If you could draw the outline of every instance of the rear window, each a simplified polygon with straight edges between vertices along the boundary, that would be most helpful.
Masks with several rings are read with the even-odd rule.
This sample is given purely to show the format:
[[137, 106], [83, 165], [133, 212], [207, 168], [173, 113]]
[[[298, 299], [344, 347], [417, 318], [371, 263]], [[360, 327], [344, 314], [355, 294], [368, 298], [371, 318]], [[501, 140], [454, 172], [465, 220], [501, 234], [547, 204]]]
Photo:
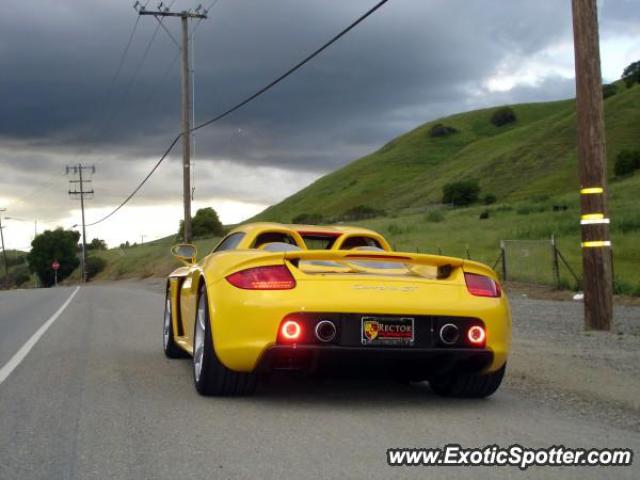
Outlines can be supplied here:
[[373, 247], [381, 249], [380, 243], [375, 239], [370, 237], [364, 236], [352, 236], [354, 237], [347, 238], [340, 247], [341, 250], [348, 250], [356, 248], [365, 247]]
[[307, 235], [302, 235], [303, 239], [308, 249], [313, 250], [322, 250], [331, 249], [336, 240], [335, 236], [308, 235]]
[[273, 243], [284, 243], [292, 245], [296, 245], [294, 238], [290, 235], [286, 233], [278, 232], [266, 232], [259, 234], [254, 243], [253, 248], [258, 248], [266, 244]]

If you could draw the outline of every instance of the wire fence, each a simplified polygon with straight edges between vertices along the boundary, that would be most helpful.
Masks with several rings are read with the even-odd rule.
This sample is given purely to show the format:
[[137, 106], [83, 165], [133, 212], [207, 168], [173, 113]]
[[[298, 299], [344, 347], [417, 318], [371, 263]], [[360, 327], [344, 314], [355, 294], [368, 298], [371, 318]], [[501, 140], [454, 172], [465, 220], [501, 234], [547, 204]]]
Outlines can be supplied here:
[[499, 271], [503, 281], [518, 281], [551, 285], [557, 288], [567, 288], [580, 289], [582, 282], [580, 276], [576, 273], [577, 269], [568, 262], [558, 247], [554, 235], [548, 240], [500, 240], [500, 254], [493, 267]]

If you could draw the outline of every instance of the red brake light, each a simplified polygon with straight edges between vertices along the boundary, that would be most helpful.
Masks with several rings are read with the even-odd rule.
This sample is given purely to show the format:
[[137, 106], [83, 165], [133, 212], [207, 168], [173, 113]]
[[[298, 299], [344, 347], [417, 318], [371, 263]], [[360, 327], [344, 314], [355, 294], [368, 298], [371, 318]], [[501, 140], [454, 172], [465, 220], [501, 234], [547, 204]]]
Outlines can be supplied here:
[[486, 338], [486, 333], [483, 327], [477, 325], [470, 328], [467, 333], [467, 339], [471, 344], [477, 346], [483, 346]]
[[471, 273], [464, 273], [465, 280], [469, 293], [475, 296], [490, 297], [501, 297], [501, 289], [498, 283], [489, 277]]
[[283, 290], [295, 288], [296, 282], [289, 270], [284, 265], [272, 266], [256, 267], [236, 272], [226, 277], [228, 282], [237, 288], [253, 290]]
[[302, 332], [302, 328], [298, 322], [293, 320], [286, 320], [282, 325], [280, 331], [281, 336], [284, 340], [289, 342], [298, 340], [301, 336]]

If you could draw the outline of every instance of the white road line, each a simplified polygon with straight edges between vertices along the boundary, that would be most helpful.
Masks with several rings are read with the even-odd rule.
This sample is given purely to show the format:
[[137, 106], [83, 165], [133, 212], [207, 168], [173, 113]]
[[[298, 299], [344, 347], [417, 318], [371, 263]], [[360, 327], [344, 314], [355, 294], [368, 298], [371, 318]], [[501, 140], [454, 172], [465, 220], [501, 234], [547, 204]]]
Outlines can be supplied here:
[[0, 385], [4, 382], [18, 365], [23, 361], [33, 347], [48, 329], [63, 312], [70, 303], [81, 287], [76, 287], [76, 288], [66, 301], [28, 340], [13, 356], [0, 370]]

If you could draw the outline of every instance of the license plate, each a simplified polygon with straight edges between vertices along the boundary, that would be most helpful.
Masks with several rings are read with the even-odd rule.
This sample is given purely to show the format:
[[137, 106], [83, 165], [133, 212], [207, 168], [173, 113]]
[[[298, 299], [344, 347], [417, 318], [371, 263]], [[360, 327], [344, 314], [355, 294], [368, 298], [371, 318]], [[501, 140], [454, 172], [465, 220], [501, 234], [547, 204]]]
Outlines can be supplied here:
[[363, 345], [413, 345], [414, 341], [414, 318], [370, 317], [362, 317], [361, 322], [361, 341]]

